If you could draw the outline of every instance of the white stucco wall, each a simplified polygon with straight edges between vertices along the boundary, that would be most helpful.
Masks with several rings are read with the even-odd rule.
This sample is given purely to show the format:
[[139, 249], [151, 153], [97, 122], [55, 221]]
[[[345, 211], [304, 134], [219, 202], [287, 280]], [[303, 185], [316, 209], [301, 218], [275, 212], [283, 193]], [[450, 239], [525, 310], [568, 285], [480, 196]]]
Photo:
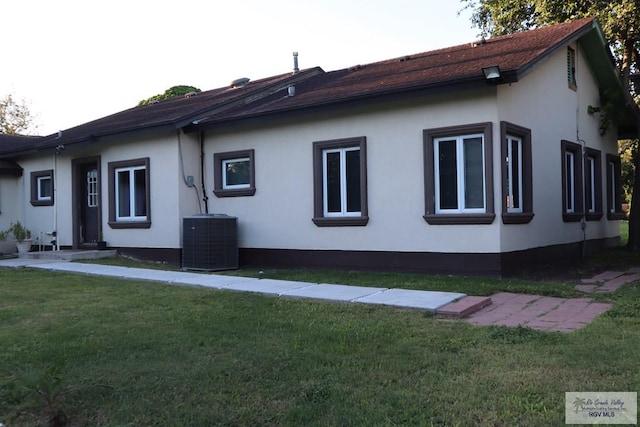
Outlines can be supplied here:
[[[37, 156], [31, 156], [27, 159], [21, 159], [17, 162], [23, 167], [23, 176], [19, 178], [19, 182], [17, 186], [19, 194], [14, 201], [18, 213], [12, 221], [19, 221], [30, 230], [35, 244], [37, 238], [45, 238], [45, 233], [50, 232], [54, 230], [54, 206], [32, 206], [30, 202], [31, 198], [31, 173], [35, 172], [55, 169], [54, 160], [53, 155], [42, 154]], [[64, 194], [58, 201], [58, 194], [54, 192], [54, 199], [56, 203], [68, 203]], [[54, 183], [56, 178], [54, 175]]]
[[[64, 246], [73, 246], [72, 177], [72, 160], [100, 155], [101, 167], [101, 200], [103, 237], [110, 246], [154, 248], [181, 248], [181, 217], [200, 212], [194, 190], [185, 185], [181, 168], [179, 146], [175, 132], [166, 132], [159, 135], [125, 138], [115, 141], [68, 145], [54, 161], [53, 153], [19, 159], [19, 163], [24, 169], [24, 175], [15, 187], [20, 189], [20, 199], [11, 210], [0, 216], [0, 220], [11, 217], [9, 222], [19, 218], [34, 234], [34, 238], [42, 232], [49, 232], [57, 228], [59, 245]], [[137, 159], [150, 157], [151, 201], [151, 227], [147, 229], [113, 229], [109, 226], [108, 167], [109, 162]], [[54, 169], [56, 185], [54, 206], [30, 206], [30, 172]], [[194, 181], [199, 185], [199, 149], [195, 136], [183, 135], [181, 139], [186, 175], [194, 175]], [[11, 190], [3, 190], [7, 179], [3, 177], [0, 189], [3, 195]]]
[[[499, 252], [499, 221], [489, 225], [428, 225], [424, 219], [424, 197], [423, 129], [490, 121], [496, 122], [494, 102], [489, 91], [474, 93], [471, 101], [467, 93], [464, 104], [454, 95], [440, 97], [436, 105], [395, 106], [391, 109], [370, 109], [364, 113], [308, 119], [285, 126], [254, 129], [243, 128], [241, 132], [208, 132], [206, 142], [208, 177], [213, 177], [213, 153], [255, 148], [256, 192], [254, 196], [211, 199], [212, 212], [238, 216], [241, 247], [267, 248], [456, 252]], [[313, 141], [366, 136], [369, 222], [366, 227], [317, 227], [311, 220], [313, 216], [313, 190], [312, 147]]]
[[580, 222], [562, 222], [562, 170], [561, 139], [577, 143], [582, 139], [587, 146], [601, 151], [602, 161], [603, 204], [604, 215], [600, 221], [587, 221], [586, 239], [597, 239], [619, 236], [619, 221], [608, 221], [606, 214], [606, 154], [617, 154], [616, 130], [612, 128], [604, 137], [599, 134], [600, 115], [588, 115], [587, 106], [600, 106], [598, 90], [588, 66], [577, 45], [572, 45], [576, 52], [576, 66], [577, 90], [569, 89], [567, 81], [566, 49], [562, 49], [539, 65], [517, 84], [500, 86], [498, 92], [499, 119], [532, 129], [533, 207], [535, 215], [530, 224], [504, 225], [501, 235], [501, 244], [503, 252], [581, 241], [584, 237]]
[[[316, 116], [293, 123], [278, 122], [276, 125], [207, 132], [206, 147], [207, 186], [213, 187], [213, 153], [249, 149], [255, 149], [256, 191], [254, 196], [218, 198], [210, 192], [212, 212], [238, 216], [241, 247], [264, 248], [451, 252], [487, 253], [512, 251], [582, 241], [583, 233], [579, 222], [569, 223], [562, 220], [561, 140], [584, 140], [587, 146], [601, 151], [603, 192], [606, 198], [606, 153], [616, 154], [617, 144], [614, 129], [602, 138], [599, 134], [599, 117], [587, 115], [587, 105], [599, 106], [598, 89], [580, 51], [574, 46], [577, 52], [578, 91], [568, 88], [566, 69], [566, 50], [562, 49], [541, 63], [520, 82], [473, 93], [435, 97], [408, 105], [390, 105], [386, 108], [361, 108], [350, 114]], [[495, 221], [489, 225], [429, 225], [424, 220], [423, 129], [479, 123], [493, 122], [493, 173]], [[312, 223], [313, 203], [312, 142], [360, 136], [367, 136], [368, 205], [370, 221], [366, 227], [317, 227]], [[534, 218], [529, 224], [502, 224], [500, 125], [501, 120], [532, 129], [533, 197]], [[598, 239], [618, 236], [619, 221], [608, 221], [605, 213], [600, 221], [587, 221], [586, 239]]]
[[[23, 182], [21, 177], [7, 176], [0, 176], [0, 231], [6, 230], [12, 222], [20, 221], [23, 222], [23, 205], [21, 201], [21, 190]], [[0, 242], [0, 253], [14, 252], [16, 250], [15, 245], [11, 242]]]

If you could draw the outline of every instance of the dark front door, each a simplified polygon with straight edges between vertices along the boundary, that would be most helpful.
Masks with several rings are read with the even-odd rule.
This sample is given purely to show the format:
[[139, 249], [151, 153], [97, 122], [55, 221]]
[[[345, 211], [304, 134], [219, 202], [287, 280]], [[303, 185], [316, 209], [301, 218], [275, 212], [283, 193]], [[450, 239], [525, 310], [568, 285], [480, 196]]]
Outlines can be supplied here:
[[80, 246], [90, 246], [95, 245], [100, 238], [100, 231], [101, 227], [100, 220], [100, 185], [98, 163], [94, 161], [80, 164], [79, 163], [76, 176], [77, 180], [76, 184], [78, 189], [78, 220], [77, 224], [78, 242]]

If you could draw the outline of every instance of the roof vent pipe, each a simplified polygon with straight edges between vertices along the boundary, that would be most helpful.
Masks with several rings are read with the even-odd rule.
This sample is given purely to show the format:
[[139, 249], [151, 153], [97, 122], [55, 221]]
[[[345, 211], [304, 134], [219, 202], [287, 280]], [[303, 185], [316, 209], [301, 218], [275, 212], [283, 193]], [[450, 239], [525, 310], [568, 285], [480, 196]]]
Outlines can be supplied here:
[[293, 61], [294, 63], [293, 74], [295, 74], [299, 73], [298, 58], [298, 52], [293, 52]]

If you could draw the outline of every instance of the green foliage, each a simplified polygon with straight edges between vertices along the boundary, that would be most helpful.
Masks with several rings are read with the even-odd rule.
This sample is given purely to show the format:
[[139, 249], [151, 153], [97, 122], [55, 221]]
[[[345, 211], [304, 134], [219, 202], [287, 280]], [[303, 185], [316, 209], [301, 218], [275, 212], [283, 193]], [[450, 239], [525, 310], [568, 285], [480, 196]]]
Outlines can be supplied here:
[[182, 85], [177, 85], [179, 86], [174, 86], [166, 90], [164, 93], [155, 95], [147, 99], [140, 101], [138, 105], [147, 105], [159, 101], [166, 100], [178, 97], [184, 96], [190, 93], [197, 93], [202, 91], [197, 88], [192, 86]]
[[619, 153], [621, 161], [621, 176], [624, 202], [628, 203], [631, 201], [635, 171], [635, 156], [637, 156], [638, 150], [638, 139], [626, 140], [619, 141]]
[[0, 98], [0, 134], [4, 134], [13, 135], [27, 132], [34, 124], [34, 119], [28, 107], [24, 101], [16, 101], [10, 93], [3, 98]]
[[23, 226], [19, 221], [15, 223], [11, 223], [8, 229], [0, 232], [0, 241], [6, 240], [10, 233], [16, 241], [20, 242], [31, 238], [31, 231], [24, 226]]

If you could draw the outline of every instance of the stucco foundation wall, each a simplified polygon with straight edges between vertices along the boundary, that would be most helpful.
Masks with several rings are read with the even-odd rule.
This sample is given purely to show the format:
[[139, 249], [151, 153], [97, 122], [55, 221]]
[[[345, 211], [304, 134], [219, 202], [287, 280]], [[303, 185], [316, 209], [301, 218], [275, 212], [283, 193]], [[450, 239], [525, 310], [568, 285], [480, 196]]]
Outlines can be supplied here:
[[[428, 225], [423, 218], [425, 212], [423, 138], [424, 129], [492, 121], [496, 123], [495, 106], [488, 90], [471, 94], [442, 96], [435, 102], [416, 101], [411, 105], [388, 105], [384, 108], [362, 108], [358, 113], [318, 116], [285, 123], [277, 120], [274, 126], [244, 127], [239, 131], [208, 131], [206, 141], [207, 186], [213, 187], [213, 153], [249, 149], [255, 149], [256, 192], [254, 196], [219, 198], [209, 192], [211, 212], [238, 216], [240, 246], [254, 248], [392, 251], [489, 253], [500, 251], [499, 218], [489, 225]], [[312, 142], [360, 136], [366, 136], [369, 223], [363, 227], [317, 227], [313, 222], [313, 193]], [[494, 162], [499, 154], [494, 147]], [[494, 169], [494, 186], [498, 175]]]
[[[603, 137], [599, 133], [600, 118], [598, 114], [590, 115], [586, 112], [589, 105], [600, 106], [598, 90], [590, 70], [577, 45], [572, 45], [576, 51], [577, 65], [576, 69], [577, 91], [568, 87], [567, 76], [566, 47], [562, 49], [539, 65], [518, 83], [499, 86], [497, 102], [500, 119], [532, 129], [533, 209], [535, 215], [530, 224], [504, 225], [501, 230], [501, 243], [502, 253], [544, 246], [564, 244], [585, 240], [595, 240], [611, 238], [619, 235], [619, 221], [606, 220], [606, 154], [617, 154], [616, 130], [612, 127]], [[581, 222], [564, 222], [562, 216], [562, 170], [561, 139], [584, 144], [588, 147], [600, 150], [602, 158], [603, 216], [599, 221], [587, 221], [586, 234], [582, 233]]]

